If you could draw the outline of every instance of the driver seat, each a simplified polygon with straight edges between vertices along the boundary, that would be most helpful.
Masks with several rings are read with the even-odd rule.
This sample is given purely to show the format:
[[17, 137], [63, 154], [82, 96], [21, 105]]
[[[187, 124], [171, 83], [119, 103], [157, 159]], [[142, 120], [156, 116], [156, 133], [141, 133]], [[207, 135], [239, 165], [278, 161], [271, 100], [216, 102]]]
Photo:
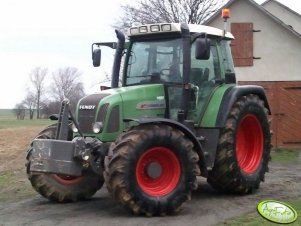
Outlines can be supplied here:
[[169, 77], [169, 81], [172, 82], [174, 82], [181, 83], [182, 81], [180, 70], [180, 68], [179, 61], [175, 60], [175, 62], [174, 60], [169, 68], [170, 73]]

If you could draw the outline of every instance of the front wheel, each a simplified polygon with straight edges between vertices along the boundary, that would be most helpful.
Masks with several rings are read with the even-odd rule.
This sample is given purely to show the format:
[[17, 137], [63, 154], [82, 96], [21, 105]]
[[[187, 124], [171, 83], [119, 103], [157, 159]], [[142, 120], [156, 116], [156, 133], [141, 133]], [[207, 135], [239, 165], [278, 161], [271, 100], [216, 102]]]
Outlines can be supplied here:
[[170, 214], [178, 211], [183, 202], [190, 198], [192, 190], [197, 188], [196, 175], [201, 174], [197, 163], [199, 159], [197, 154], [193, 148], [193, 143], [180, 131], [169, 126], [163, 125], [141, 125], [121, 135], [111, 147], [108, 155], [105, 160], [105, 179], [108, 189], [115, 198], [131, 210], [136, 214], [144, 214], [148, 216]]
[[[32, 146], [31, 146], [27, 156], [27, 174], [28, 178], [32, 185], [35, 190], [43, 196], [48, 199], [57, 202], [73, 202], [90, 198], [92, 196], [102, 187], [104, 181], [103, 177], [89, 171], [85, 172], [82, 176], [78, 177], [68, 176], [56, 174], [44, 173], [40, 173], [30, 172], [30, 168], [31, 154]], [[56, 131], [56, 125], [51, 125], [39, 133], [36, 139], [54, 139]], [[69, 134], [69, 138], [72, 138], [71, 134]]]
[[251, 192], [258, 188], [261, 181], [264, 181], [264, 176], [268, 169], [268, 162], [270, 159], [271, 139], [269, 123], [267, 114], [268, 110], [265, 108], [264, 103], [258, 96], [252, 94], [242, 97], [235, 103], [227, 118], [225, 127], [222, 132], [220, 137], [214, 166], [208, 177], [208, 182], [216, 189], [223, 192], [230, 193], [246, 194]]

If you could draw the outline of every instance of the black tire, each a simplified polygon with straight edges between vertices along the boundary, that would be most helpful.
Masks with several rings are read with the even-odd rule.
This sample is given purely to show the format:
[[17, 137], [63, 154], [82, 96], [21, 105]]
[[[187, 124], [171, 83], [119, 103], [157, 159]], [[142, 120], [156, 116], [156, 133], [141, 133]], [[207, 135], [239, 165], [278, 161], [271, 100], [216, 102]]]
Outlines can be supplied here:
[[[197, 188], [197, 184], [196, 175], [200, 175], [200, 170], [197, 163], [199, 158], [193, 147], [193, 143], [180, 131], [169, 126], [163, 125], [141, 125], [121, 135], [111, 146], [108, 155], [105, 160], [105, 179], [109, 192], [122, 204], [131, 210], [135, 214], [145, 214], [146, 216], [171, 214], [179, 211], [182, 203], [191, 198], [191, 191]], [[151, 171], [152, 164], [158, 164], [159, 171], [156, 176]], [[157, 182], [157, 190], [152, 186]]]
[[207, 180], [214, 188], [222, 192], [228, 193], [245, 194], [250, 193], [259, 188], [260, 181], [264, 181], [264, 176], [268, 169], [268, 163], [270, 159], [271, 141], [271, 137], [268, 116], [268, 110], [265, 108], [264, 103], [257, 95], [250, 94], [239, 98], [233, 106], [227, 118], [225, 127], [222, 131], [220, 136], [214, 167], [209, 173]]
[[[86, 171], [81, 177], [71, 177], [54, 174], [41, 173], [29, 172], [30, 167], [32, 144], [28, 152], [26, 165], [27, 169], [27, 174], [28, 178], [32, 185], [34, 189], [44, 197], [52, 201], [59, 202], [73, 202], [87, 199], [93, 196], [102, 186], [104, 182], [104, 178], [90, 171]], [[36, 139], [54, 139], [56, 132], [56, 124], [48, 127], [39, 133]], [[68, 138], [72, 139], [72, 133], [70, 133]]]

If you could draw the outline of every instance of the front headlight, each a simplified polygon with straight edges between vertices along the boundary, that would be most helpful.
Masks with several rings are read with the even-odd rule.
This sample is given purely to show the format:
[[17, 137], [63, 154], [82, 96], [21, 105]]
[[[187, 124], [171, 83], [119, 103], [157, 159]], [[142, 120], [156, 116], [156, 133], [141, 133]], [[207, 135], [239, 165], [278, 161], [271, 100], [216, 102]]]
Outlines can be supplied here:
[[76, 127], [74, 123], [72, 123], [71, 128], [74, 133], [78, 133], [78, 128]]
[[103, 128], [103, 123], [101, 122], [95, 122], [94, 124], [93, 122], [93, 126], [92, 129], [95, 134], [96, 132], [96, 134], [101, 132]]

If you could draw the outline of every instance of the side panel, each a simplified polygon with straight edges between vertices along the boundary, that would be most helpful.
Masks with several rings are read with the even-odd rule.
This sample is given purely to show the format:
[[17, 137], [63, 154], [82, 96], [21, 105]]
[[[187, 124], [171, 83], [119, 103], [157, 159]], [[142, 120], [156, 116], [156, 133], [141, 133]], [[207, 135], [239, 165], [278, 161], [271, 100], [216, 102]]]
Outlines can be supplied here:
[[164, 117], [166, 105], [165, 100], [164, 86], [161, 84], [156, 84], [152, 85], [144, 85], [124, 87], [115, 89], [114, 93], [119, 95], [112, 95], [105, 98], [102, 101], [103, 104], [109, 103], [109, 107], [106, 115], [103, 132], [97, 137], [102, 141], [114, 141], [120, 133], [126, 130], [129, 125], [123, 120], [131, 118], [154, 117]]
[[211, 170], [213, 166], [215, 161], [215, 157], [219, 139], [220, 133], [221, 128], [196, 128], [196, 136], [203, 139], [199, 139], [203, 149], [206, 162], [207, 169], [210, 170]]
[[[152, 117], [156, 118], [160, 117], [164, 117], [166, 109], [166, 104], [164, 86], [163, 84], [149, 84], [147, 85], [143, 85], [131, 86], [105, 90], [98, 94], [93, 94], [86, 97], [81, 100], [80, 101], [77, 108], [77, 119], [80, 125], [80, 129], [84, 134], [84, 136], [96, 137], [103, 142], [110, 142], [115, 140], [119, 134], [126, 130], [130, 125], [123, 120], [126, 119], [133, 118]], [[94, 122], [103, 122], [103, 127], [102, 132], [98, 134], [94, 134], [92, 130], [92, 126]]]
[[211, 97], [204, 113], [200, 120], [199, 126], [202, 127], [216, 127], [216, 122], [220, 107], [222, 100], [226, 91], [227, 93], [231, 88], [235, 86], [236, 85], [230, 84], [223, 84], [215, 90]]
[[204, 116], [202, 117], [200, 127], [196, 128], [197, 137], [203, 138], [201, 140], [202, 147], [203, 146], [206, 159], [207, 167], [212, 167], [214, 163], [216, 151], [220, 134], [220, 130], [224, 128], [227, 117], [232, 108], [233, 104], [242, 96], [250, 94], [255, 94], [259, 96], [265, 103], [266, 108], [269, 109], [269, 108], [263, 88], [259, 86], [239, 86], [232, 84], [233, 85], [223, 85], [216, 89], [206, 109]]
[[231, 90], [234, 85], [227, 84], [223, 84], [215, 89], [210, 98], [203, 114], [200, 118], [200, 122], [198, 124], [198, 128], [196, 128], [196, 133], [197, 137], [201, 138], [200, 141], [204, 150], [206, 162], [207, 169], [209, 170], [213, 167], [220, 133], [220, 129], [215, 126], [220, 106], [222, 102], [224, 95]]
[[[114, 141], [119, 134], [124, 130], [124, 127], [122, 121], [122, 114], [119, 113], [123, 111], [123, 109], [122, 100], [120, 94], [116, 92], [116, 93], [103, 99], [100, 105], [104, 106], [108, 105], [106, 112], [103, 131], [98, 137], [102, 142], [109, 142]], [[101, 115], [101, 107], [98, 112], [99, 115]]]
[[126, 119], [130, 118], [153, 117], [164, 117], [166, 105], [165, 101], [165, 97], [164, 86], [161, 84], [155, 84], [153, 85], [149, 85], [133, 86], [129, 89], [130, 88], [125, 88], [127, 87], [119, 89], [124, 92], [120, 92], [123, 104], [123, 118]]

